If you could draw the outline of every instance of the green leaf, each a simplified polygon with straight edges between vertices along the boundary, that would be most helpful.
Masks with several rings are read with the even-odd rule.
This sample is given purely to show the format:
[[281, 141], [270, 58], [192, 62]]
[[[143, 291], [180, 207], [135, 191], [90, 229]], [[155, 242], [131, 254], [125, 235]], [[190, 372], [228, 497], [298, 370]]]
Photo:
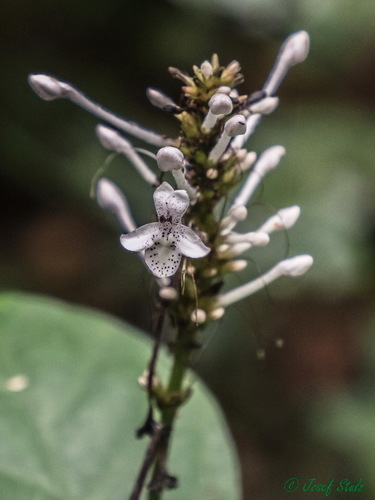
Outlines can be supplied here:
[[[151, 345], [142, 333], [104, 315], [42, 297], [19, 294], [4, 294], [0, 299], [0, 497], [8, 500], [125, 500], [129, 495], [144, 454], [148, 439], [136, 440], [134, 430], [143, 423], [147, 411], [146, 396], [138, 389], [137, 378], [147, 366]], [[218, 407], [202, 384], [193, 377], [193, 396], [181, 410], [176, 425], [169, 462], [171, 474], [179, 476], [180, 488], [165, 496], [174, 500], [190, 498], [213, 500], [240, 499], [239, 481], [237, 474], [238, 466], [232, 443]], [[165, 367], [169, 362], [164, 355], [160, 362]]]

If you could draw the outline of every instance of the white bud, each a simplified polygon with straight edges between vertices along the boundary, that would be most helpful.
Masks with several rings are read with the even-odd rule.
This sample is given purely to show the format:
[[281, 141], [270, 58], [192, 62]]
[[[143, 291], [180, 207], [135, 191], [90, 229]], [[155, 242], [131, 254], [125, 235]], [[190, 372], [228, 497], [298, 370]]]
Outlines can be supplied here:
[[239, 165], [242, 172], [244, 172], [250, 169], [255, 162], [257, 158], [257, 154], [254, 152], [248, 152], [243, 160], [240, 161]]
[[158, 108], [162, 109], [168, 106], [177, 107], [173, 100], [168, 96], [161, 91], [157, 89], [149, 87], [146, 91], [146, 94], [151, 104]]
[[297, 206], [292, 206], [280, 210], [274, 215], [267, 220], [259, 229], [258, 231], [262, 231], [269, 234], [275, 231], [284, 229], [288, 229], [292, 227], [298, 219], [300, 215], [300, 208]]
[[273, 146], [262, 153], [255, 165], [253, 169], [249, 174], [239, 193], [236, 197], [233, 203], [233, 206], [242, 205], [246, 205], [265, 174], [276, 167], [279, 163], [281, 158], [285, 153], [285, 148], [281, 146]]
[[122, 154], [127, 157], [134, 167], [144, 179], [148, 183], [154, 186], [158, 186], [159, 182], [157, 177], [139, 155], [130, 142], [126, 139], [117, 131], [109, 127], [101, 125], [96, 126], [97, 135], [101, 143], [105, 148]]
[[227, 65], [223, 71], [222, 76], [223, 77], [225, 77], [229, 75], [233, 75], [237, 73], [241, 70], [241, 67], [239, 62], [235, 60], [233, 60]]
[[311, 266], [313, 262], [313, 258], [308, 255], [301, 255], [295, 257], [283, 260], [263, 275], [254, 280], [235, 289], [225, 293], [219, 296], [216, 301], [217, 307], [226, 307], [255, 293], [277, 279], [282, 276], [298, 276], [304, 274]]
[[305, 31], [299, 31], [289, 36], [285, 41], [280, 50], [283, 54], [283, 56], [290, 66], [292, 66], [302, 62], [307, 58], [309, 51], [309, 34]]
[[284, 345], [284, 339], [280, 338], [277, 338], [275, 341], [275, 346], [278, 348], [282, 348]]
[[159, 291], [159, 297], [164, 300], [171, 301], [175, 300], [178, 296], [178, 293], [176, 289], [170, 286], [165, 286], [167, 287], [162, 287]]
[[225, 309], [221, 307], [219, 307], [211, 311], [209, 315], [210, 319], [214, 320], [218, 320], [222, 318], [223, 317], [225, 313]]
[[216, 92], [211, 98], [208, 103], [208, 105], [212, 113], [216, 115], [223, 114], [227, 115], [231, 112], [233, 108], [233, 104], [231, 98], [227, 94], [223, 93]]
[[119, 152], [123, 144], [122, 140], [124, 139], [117, 131], [111, 128], [99, 124], [96, 128], [96, 132], [99, 139], [104, 148], [114, 151]]
[[301, 255], [294, 257], [281, 261], [277, 266], [278, 270], [282, 275], [291, 276], [299, 276], [305, 274], [313, 264], [313, 258], [309, 255]]
[[200, 308], [196, 309], [191, 313], [191, 321], [197, 324], [202, 324], [206, 322], [207, 318], [207, 316], [206, 312], [202, 309], [198, 309]]
[[238, 272], [243, 270], [247, 267], [248, 263], [246, 260], [242, 259], [236, 259], [238, 260], [233, 260], [228, 262], [224, 264], [222, 268], [224, 272]]
[[103, 178], [98, 181], [96, 191], [96, 198], [98, 203], [102, 208], [110, 210], [118, 219], [122, 227], [128, 232], [130, 232], [136, 229], [136, 225], [130, 212], [129, 206], [125, 197], [118, 187], [112, 182], [105, 178]]
[[71, 87], [68, 83], [63, 82], [52, 76], [44, 74], [30, 74], [28, 77], [28, 81], [33, 90], [36, 92], [39, 97], [45, 100], [53, 100], [59, 98], [63, 98], [67, 96]]
[[286, 152], [284, 147], [277, 145], [278, 146], [273, 146], [264, 151], [259, 158], [256, 164], [255, 168], [258, 175], [264, 175], [271, 170], [275, 168], [279, 164], [281, 159], [285, 154]]
[[218, 170], [215, 168], [209, 168], [206, 172], [206, 177], [209, 179], [213, 180], [217, 178], [218, 176]]
[[217, 250], [218, 256], [221, 259], [231, 259], [236, 257], [242, 254], [252, 247], [251, 243], [245, 242], [240, 242], [229, 246], [229, 248], [223, 251], [220, 251], [220, 246]]
[[221, 93], [229, 95], [231, 93], [232, 89], [231, 87], [227, 86], [221, 86], [217, 89], [217, 93]]
[[159, 169], [164, 172], [174, 170], [178, 170], [182, 168], [184, 164], [184, 157], [182, 152], [177, 148], [171, 146], [167, 146], [162, 148], [157, 152], [156, 157]]
[[257, 114], [261, 114], [266, 115], [272, 113], [277, 107], [279, 103], [279, 98], [275, 97], [267, 97], [255, 103], [250, 105], [249, 110], [252, 113]]
[[205, 79], [207, 79], [213, 76], [213, 69], [212, 65], [209, 61], [205, 60], [206, 61], [203, 61], [200, 67], [202, 73]]
[[243, 243], [248, 243], [252, 246], [266, 246], [269, 242], [270, 239], [268, 234], [265, 232], [251, 232], [243, 234], [235, 233], [230, 233], [226, 236], [225, 241], [230, 244]]
[[239, 114], [232, 117], [225, 123], [224, 128], [226, 134], [230, 137], [232, 137], [245, 134], [246, 130], [246, 118], [242, 115]]
[[221, 220], [220, 224], [221, 230], [222, 228], [221, 234], [224, 235], [228, 234], [236, 225], [238, 222], [246, 219], [248, 212], [245, 206], [238, 205], [236, 206], [232, 206], [230, 210], [228, 211], [228, 215]]

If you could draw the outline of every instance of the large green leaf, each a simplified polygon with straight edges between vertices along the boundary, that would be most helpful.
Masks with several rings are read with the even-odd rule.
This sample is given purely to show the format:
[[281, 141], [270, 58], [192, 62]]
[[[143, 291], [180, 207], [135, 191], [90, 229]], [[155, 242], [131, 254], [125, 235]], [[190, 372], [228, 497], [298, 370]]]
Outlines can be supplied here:
[[[150, 344], [141, 333], [101, 314], [48, 299], [18, 294], [7, 294], [0, 297], [0, 498], [8, 500], [123, 500], [128, 497], [145, 450], [146, 441], [135, 440], [134, 432], [144, 419], [147, 407], [145, 395], [138, 389], [137, 378], [145, 368], [150, 354]], [[196, 379], [193, 384], [194, 393], [188, 404], [181, 409], [175, 432], [170, 460], [170, 471], [180, 478], [180, 488], [165, 495], [169, 499], [235, 500], [240, 497], [236, 458], [231, 441], [219, 410], [209, 393]], [[167, 366], [168, 360], [163, 356], [162, 365]]]

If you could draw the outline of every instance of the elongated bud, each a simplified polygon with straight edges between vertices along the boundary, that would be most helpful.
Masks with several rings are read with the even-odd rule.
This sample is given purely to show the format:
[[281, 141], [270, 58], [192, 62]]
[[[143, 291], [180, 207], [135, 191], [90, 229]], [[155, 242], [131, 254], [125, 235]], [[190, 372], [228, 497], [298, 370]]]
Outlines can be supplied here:
[[197, 324], [197, 325], [205, 323], [207, 319], [207, 316], [206, 312], [202, 309], [200, 309], [198, 308], [191, 313], [191, 321]]
[[101, 125], [96, 126], [97, 135], [101, 143], [105, 148], [122, 154], [127, 157], [134, 167], [144, 179], [148, 183], [154, 186], [158, 186], [159, 182], [157, 177], [150, 169], [134, 149], [131, 143], [115, 130], [109, 127]]
[[203, 61], [200, 67], [201, 72], [205, 79], [208, 79], [213, 76], [213, 69], [212, 65], [209, 61], [205, 60], [206, 61]]
[[210, 100], [208, 104], [210, 109], [212, 113], [216, 115], [223, 114], [227, 115], [232, 112], [233, 106], [232, 100], [230, 98], [227, 94], [223, 93], [216, 92]]
[[159, 90], [151, 87], [150, 87], [146, 89], [146, 94], [151, 104], [160, 109], [162, 109], [168, 107], [178, 108], [178, 107], [171, 98]]
[[229, 119], [225, 124], [224, 129], [226, 133], [229, 137], [233, 137], [235, 136], [244, 134], [246, 131], [246, 118], [242, 115], [238, 114]]
[[251, 151], [252, 152], [248, 152], [243, 160], [240, 160], [239, 165], [242, 172], [244, 172], [248, 170], [252, 167], [255, 162], [257, 158], [257, 154], [256, 153]]
[[81, 91], [72, 85], [57, 78], [46, 74], [30, 74], [28, 80], [30, 85], [37, 94], [44, 100], [51, 100], [59, 98], [65, 98], [92, 114], [121, 130], [149, 143], [158, 146], [174, 145], [176, 141], [146, 129], [133, 122], [126, 120], [106, 109], [102, 106], [89, 98]]
[[285, 148], [281, 146], [274, 146], [269, 148], [262, 153], [255, 165], [255, 166], [248, 176], [243, 186], [234, 201], [233, 206], [242, 205], [246, 205], [257, 187], [266, 173], [275, 168], [279, 163], [281, 159], [285, 154]]
[[164, 172], [175, 170], [178, 170], [182, 168], [184, 164], [184, 157], [182, 152], [178, 148], [167, 146], [162, 148], [157, 152], [156, 157], [159, 169]]
[[266, 97], [266, 98], [259, 101], [249, 107], [249, 112], [255, 114], [259, 114], [266, 115], [272, 113], [277, 107], [279, 103], [279, 98], [275, 97]]
[[282, 276], [299, 276], [307, 272], [313, 263], [313, 258], [309, 255], [302, 255], [283, 260], [262, 276], [250, 282], [224, 294], [218, 297], [216, 304], [217, 307], [225, 307], [249, 296], [263, 288], [275, 280]]
[[222, 219], [220, 223], [220, 228], [222, 229], [221, 234], [224, 235], [229, 233], [235, 226], [238, 222], [246, 219], [248, 212], [246, 207], [238, 205], [239, 206], [233, 206], [228, 212], [227, 216]]
[[289, 229], [295, 224], [298, 219], [300, 215], [300, 208], [297, 206], [292, 206], [280, 210], [274, 215], [267, 220], [258, 230], [269, 234], [275, 231], [285, 229]]
[[243, 234], [237, 233], [230, 233], [226, 236], [225, 241], [230, 244], [241, 243], [249, 243], [253, 246], [266, 246], [269, 242], [270, 239], [268, 234], [265, 232], [260, 232], [251, 232]]
[[238, 135], [245, 134], [246, 130], [246, 118], [242, 115], [238, 114], [233, 116], [225, 123], [223, 132], [218, 141], [212, 150], [209, 155], [209, 161], [216, 163], [224, 153], [232, 137]]
[[309, 270], [313, 263], [313, 258], [309, 255], [300, 255], [295, 257], [283, 260], [277, 266], [280, 273], [285, 276], [299, 276], [305, 274]]
[[206, 132], [210, 131], [214, 127], [217, 122], [219, 115], [225, 115], [230, 114], [233, 108], [233, 104], [231, 99], [226, 93], [216, 92], [211, 98], [208, 103], [209, 110], [202, 124], [202, 131]]
[[269, 95], [274, 95], [289, 69], [293, 66], [304, 61], [308, 55], [309, 49], [309, 35], [304, 31], [299, 31], [289, 36], [282, 45], [279, 51], [276, 61], [266, 82], [262, 89]]
[[45, 100], [52, 100], [60, 98], [64, 98], [68, 96], [70, 88], [70, 85], [66, 83], [61, 81], [54, 77], [46, 74], [30, 74], [28, 77], [28, 81], [31, 87], [36, 93], [39, 97]]
[[99, 206], [112, 212], [117, 218], [125, 231], [130, 232], [136, 229], [136, 225], [130, 212], [129, 206], [125, 197], [118, 187], [112, 182], [106, 178], [102, 178], [97, 182], [96, 198]]
[[236, 259], [238, 260], [233, 260], [225, 263], [222, 267], [223, 272], [238, 272], [243, 270], [247, 267], [248, 263], [246, 260], [242, 259]]
[[289, 36], [281, 47], [279, 52], [282, 52], [286, 62], [288, 62], [289, 66], [292, 66], [302, 62], [307, 58], [309, 51], [309, 45], [310, 45], [308, 32], [304, 31], [299, 31]]

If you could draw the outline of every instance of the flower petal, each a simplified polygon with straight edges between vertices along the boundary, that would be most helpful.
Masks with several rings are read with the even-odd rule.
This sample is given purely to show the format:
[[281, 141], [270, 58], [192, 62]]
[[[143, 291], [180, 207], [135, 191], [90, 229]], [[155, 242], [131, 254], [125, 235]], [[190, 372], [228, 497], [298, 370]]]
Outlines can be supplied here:
[[138, 252], [149, 248], [153, 245], [155, 240], [159, 238], [161, 230], [159, 223], [149, 223], [127, 234], [123, 234], [120, 238], [120, 241], [123, 247], [130, 251]]
[[181, 224], [179, 227], [179, 237], [177, 240], [177, 249], [184, 255], [191, 258], [200, 258], [206, 256], [210, 252], [210, 248], [205, 245], [200, 238], [193, 230], [186, 226]]
[[164, 240], [156, 241], [154, 245], [149, 248], [145, 251], [145, 261], [153, 274], [157, 277], [168, 277], [175, 274], [180, 264], [182, 255], [173, 243], [169, 244], [165, 244]]
[[189, 205], [189, 197], [185, 190], [174, 190], [167, 182], [163, 182], [154, 192], [154, 201], [157, 214], [160, 221], [168, 221], [174, 224], [178, 224]]

